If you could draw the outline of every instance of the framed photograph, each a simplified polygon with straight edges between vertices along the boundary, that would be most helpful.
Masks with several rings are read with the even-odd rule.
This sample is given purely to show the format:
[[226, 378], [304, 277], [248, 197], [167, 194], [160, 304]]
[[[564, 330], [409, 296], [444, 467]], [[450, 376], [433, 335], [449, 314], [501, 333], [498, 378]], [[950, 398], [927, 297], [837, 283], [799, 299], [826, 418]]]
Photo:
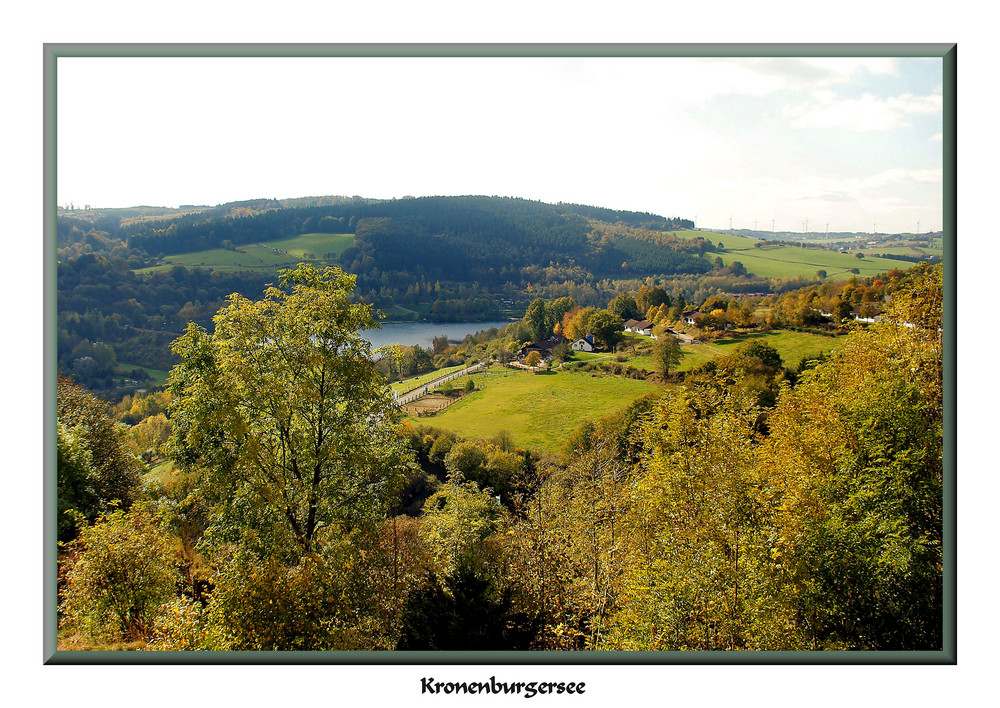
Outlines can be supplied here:
[[[156, 45], [49, 44], [45, 48], [46, 192], [46, 663], [589, 664], [955, 664], [955, 45], [556, 44]], [[425, 679], [421, 694], [575, 694], [586, 680], [511, 683], [488, 677], [467, 681]]]

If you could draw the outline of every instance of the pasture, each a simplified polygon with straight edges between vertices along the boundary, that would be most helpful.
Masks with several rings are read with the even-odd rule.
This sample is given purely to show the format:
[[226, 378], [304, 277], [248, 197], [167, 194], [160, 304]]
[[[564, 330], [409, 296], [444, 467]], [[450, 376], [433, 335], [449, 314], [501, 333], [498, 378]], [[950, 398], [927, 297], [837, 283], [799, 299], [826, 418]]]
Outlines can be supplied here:
[[[831, 336], [786, 330], [777, 331], [757, 331], [732, 333], [725, 337], [709, 342], [681, 346], [682, 360], [675, 371], [688, 371], [718, 356], [730, 353], [742, 342], [759, 339], [774, 347], [781, 357], [784, 366], [795, 366], [805, 357], [828, 353], [840, 345], [843, 336]], [[641, 353], [637, 356], [631, 357], [625, 362], [635, 367], [653, 371], [655, 367], [650, 353]]]
[[199, 267], [226, 272], [245, 271], [275, 271], [282, 268], [290, 268], [302, 261], [324, 261], [327, 254], [337, 257], [348, 247], [353, 244], [354, 234], [334, 234], [310, 233], [279, 240], [269, 240], [265, 243], [245, 244], [231, 249], [213, 249], [165, 256], [158, 266], [136, 270], [139, 274], [166, 271], [177, 264], [188, 268]]
[[489, 372], [473, 374], [477, 389], [443, 412], [420, 421], [435, 427], [453, 431], [468, 438], [487, 439], [502, 431], [509, 431], [516, 446], [542, 452], [557, 453], [568, 436], [583, 423], [617, 412], [642, 395], [662, 388], [654, 383], [608, 375], [569, 371], [539, 374], [495, 368]]
[[[762, 277], [788, 278], [799, 277], [814, 277], [818, 270], [826, 270], [828, 277], [845, 277], [851, 275], [850, 270], [856, 268], [860, 271], [859, 275], [865, 277], [887, 272], [893, 268], [906, 268], [906, 262], [867, 256], [859, 260], [854, 254], [844, 254], [831, 250], [816, 248], [805, 248], [789, 245], [755, 247], [757, 240], [737, 236], [707, 232], [679, 231], [677, 236], [694, 238], [701, 236], [717, 244], [721, 242], [726, 250], [721, 253], [707, 252], [704, 257], [712, 262], [719, 256], [727, 266], [736, 261], [742, 262], [748, 271]], [[871, 252], [887, 252], [874, 247]]]

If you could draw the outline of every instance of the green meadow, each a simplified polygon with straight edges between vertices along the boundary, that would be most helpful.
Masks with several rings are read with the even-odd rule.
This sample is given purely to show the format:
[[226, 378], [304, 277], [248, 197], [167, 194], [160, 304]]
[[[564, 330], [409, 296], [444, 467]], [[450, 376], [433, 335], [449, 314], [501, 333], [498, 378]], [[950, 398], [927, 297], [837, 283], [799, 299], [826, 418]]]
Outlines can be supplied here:
[[[655, 383], [602, 373], [581, 371], [579, 366], [593, 362], [614, 362], [614, 356], [604, 353], [585, 353], [577, 352], [564, 370], [536, 374], [495, 366], [489, 372], [472, 374], [477, 389], [438, 415], [419, 420], [435, 427], [453, 431], [468, 438], [487, 439], [502, 431], [508, 431], [518, 446], [542, 452], [558, 453], [565, 439], [582, 424], [619, 411], [643, 394], [664, 389]], [[683, 359], [678, 371], [692, 369], [718, 356], [732, 352], [742, 342], [761, 338], [777, 350], [786, 366], [794, 367], [805, 357], [829, 353], [838, 347], [842, 338], [795, 331], [741, 333], [707, 343], [682, 346]], [[649, 353], [644, 352], [631, 357], [622, 363], [651, 371], [655, 368]], [[449, 372], [451, 368], [392, 385], [399, 390], [415, 388], [414, 382], [431, 379]]]
[[[817, 248], [806, 248], [790, 245], [766, 246], [754, 247], [758, 240], [732, 235], [701, 231], [679, 231], [677, 236], [694, 238], [700, 235], [716, 244], [722, 243], [726, 251], [722, 253], [707, 253], [704, 257], [712, 262], [719, 256], [727, 266], [736, 261], [742, 262], [748, 271], [762, 277], [790, 278], [795, 277], [814, 277], [818, 270], [826, 270], [828, 277], [850, 275], [851, 269], [856, 268], [860, 271], [859, 275], [865, 277], [887, 272], [893, 268], [905, 268], [907, 264], [901, 261], [867, 256], [861, 260], [853, 254], [845, 254], [830, 250]], [[874, 247], [871, 252], [890, 252]]]
[[[839, 346], [842, 336], [826, 336], [812, 333], [781, 330], [766, 332], [740, 332], [709, 342], [681, 346], [682, 360], [676, 370], [685, 371], [695, 368], [715, 357], [730, 353], [742, 342], [758, 339], [764, 340], [778, 351], [785, 366], [795, 366], [805, 357], [828, 353]], [[641, 353], [637, 356], [630, 357], [626, 363], [636, 367], [651, 371], [655, 369], [651, 355], [647, 353]]]
[[476, 390], [439, 414], [418, 421], [474, 439], [487, 439], [502, 431], [509, 431], [515, 445], [540, 452], [558, 453], [569, 435], [583, 423], [617, 412], [642, 395], [663, 388], [650, 382], [607, 375], [573, 371], [533, 374], [522, 371], [495, 369], [489, 373], [475, 374]]
[[160, 265], [135, 271], [141, 273], [165, 271], [176, 265], [188, 267], [199, 267], [221, 271], [250, 271], [257, 270], [272, 271], [292, 266], [302, 261], [323, 261], [327, 253], [337, 257], [354, 242], [354, 234], [337, 234], [310, 233], [289, 238], [239, 246], [235, 250], [223, 249], [213, 249], [165, 256]]

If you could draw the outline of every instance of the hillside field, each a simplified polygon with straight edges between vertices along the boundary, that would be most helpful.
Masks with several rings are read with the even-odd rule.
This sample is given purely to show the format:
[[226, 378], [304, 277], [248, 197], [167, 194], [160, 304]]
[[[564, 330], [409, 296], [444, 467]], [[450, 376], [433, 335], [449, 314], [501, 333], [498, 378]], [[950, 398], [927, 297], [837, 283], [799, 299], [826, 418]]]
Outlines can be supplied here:
[[[827, 336], [805, 332], [782, 330], [770, 332], [748, 332], [735, 334], [709, 342], [681, 346], [682, 360], [676, 371], [688, 371], [720, 355], [731, 353], [740, 343], [757, 339], [762, 339], [777, 350], [781, 357], [784, 366], [795, 366], [805, 357], [828, 353], [839, 346], [844, 336]], [[654, 369], [651, 355], [644, 354], [632, 358], [627, 362], [633, 366], [650, 370]]]
[[160, 265], [135, 271], [141, 273], [165, 271], [176, 265], [209, 268], [221, 271], [252, 271], [256, 270], [275, 271], [279, 269], [293, 267], [299, 262], [309, 260], [324, 261], [324, 254], [331, 253], [337, 256], [354, 243], [354, 235], [349, 233], [337, 234], [309, 233], [282, 240], [269, 240], [264, 243], [239, 245], [238, 250], [215, 249], [165, 256]]
[[[579, 371], [577, 366], [590, 362], [614, 362], [614, 356], [606, 353], [576, 353], [567, 370], [535, 375], [522, 371], [495, 366], [489, 372], [473, 374], [477, 389], [438, 415], [415, 420], [474, 439], [487, 439], [503, 430], [510, 432], [516, 445], [541, 452], [557, 453], [568, 436], [582, 424], [619, 411], [640, 396], [664, 388], [651, 382], [592, 372]], [[843, 339], [804, 332], [779, 331], [742, 333], [712, 342], [682, 346], [683, 360], [678, 371], [690, 370], [715, 357], [729, 353], [744, 341], [763, 339], [777, 350], [786, 366], [794, 367], [803, 357], [831, 353]], [[625, 363], [634, 367], [654, 370], [651, 356], [646, 352], [629, 358]], [[432, 378], [443, 374], [435, 371]]]
[[[693, 238], [700, 236], [717, 244], [721, 242], [727, 251], [720, 253], [707, 253], [704, 257], [711, 261], [720, 256], [727, 266], [736, 261], [741, 261], [748, 271], [762, 277], [788, 278], [793, 277], [814, 277], [817, 270], [826, 270], [828, 277], [847, 276], [852, 268], [858, 268], [862, 277], [873, 276], [895, 268], [907, 268], [906, 262], [874, 257], [857, 258], [854, 254], [844, 254], [830, 250], [815, 248], [804, 248], [790, 245], [753, 247], [757, 240], [743, 237], [702, 231], [677, 231], [677, 236]], [[887, 253], [874, 246], [873, 251]]]
[[649, 382], [608, 375], [592, 375], [588, 373], [568, 371], [539, 374], [495, 368], [488, 373], [473, 374], [477, 390], [434, 417], [412, 419], [474, 439], [487, 439], [504, 430], [510, 432], [515, 445], [540, 452], [558, 453], [569, 435], [583, 423], [617, 412], [642, 395], [663, 388]]

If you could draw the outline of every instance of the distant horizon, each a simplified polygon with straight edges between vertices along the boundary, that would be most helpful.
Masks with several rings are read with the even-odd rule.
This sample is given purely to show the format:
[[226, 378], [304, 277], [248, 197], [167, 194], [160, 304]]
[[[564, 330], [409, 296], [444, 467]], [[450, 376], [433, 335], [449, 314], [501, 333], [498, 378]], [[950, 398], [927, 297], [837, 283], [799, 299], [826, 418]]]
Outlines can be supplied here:
[[[244, 194], [363, 194], [375, 199], [452, 194], [511, 195], [551, 203], [599, 204], [603, 208], [681, 216], [697, 223], [749, 228], [756, 222], [801, 231], [800, 224], [826, 224], [840, 231], [914, 232], [919, 224], [943, 224], [943, 60], [939, 57], [790, 57], [722, 58], [672, 57], [59, 57], [57, 88], [57, 204], [224, 204]], [[122, 106], [121, 110], [94, 110], [94, 106]]]
[[[57, 209], [65, 211], [118, 210], [149, 208], [154, 209], [215, 208], [229, 204], [263, 200], [281, 201], [286, 200], [315, 199], [332, 197], [382, 201], [428, 198], [484, 197], [491, 198], [521, 199], [540, 202], [553, 205], [570, 204], [617, 211], [648, 214], [665, 218], [675, 218], [693, 221], [693, 217], [681, 214], [665, 214], [646, 210], [622, 209], [599, 204], [563, 200], [556, 202], [552, 202], [513, 195], [491, 195], [464, 193], [446, 195], [442, 194], [414, 196], [409, 194], [401, 196], [385, 197], [373, 197], [364, 195], [324, 194], [315, 194], [295, 196], [269, 197], [258, 196], [231, 200], [225, 202], [197, 204], [191, 203], [175, 205], [147, 203], [123, 206], [79, 205], [73, 203], [56, 205]], [[801, 234], [805, 235], [830, 234], [860, 234], [875, 235], [879, 234], [894, 235], [910, 234], [915, 235], [944, 233], [941, 229], [922, 229], [918, 231], [886, 231], [882, 230], [872, 231], [843, 229], [803, 231], [785, 228], [775, 228], [771, 230], [751, 227], [703, 226], [695, 225], [694, 230], [704, 230], [722, 233], [749, 232], [763, 234]]]

